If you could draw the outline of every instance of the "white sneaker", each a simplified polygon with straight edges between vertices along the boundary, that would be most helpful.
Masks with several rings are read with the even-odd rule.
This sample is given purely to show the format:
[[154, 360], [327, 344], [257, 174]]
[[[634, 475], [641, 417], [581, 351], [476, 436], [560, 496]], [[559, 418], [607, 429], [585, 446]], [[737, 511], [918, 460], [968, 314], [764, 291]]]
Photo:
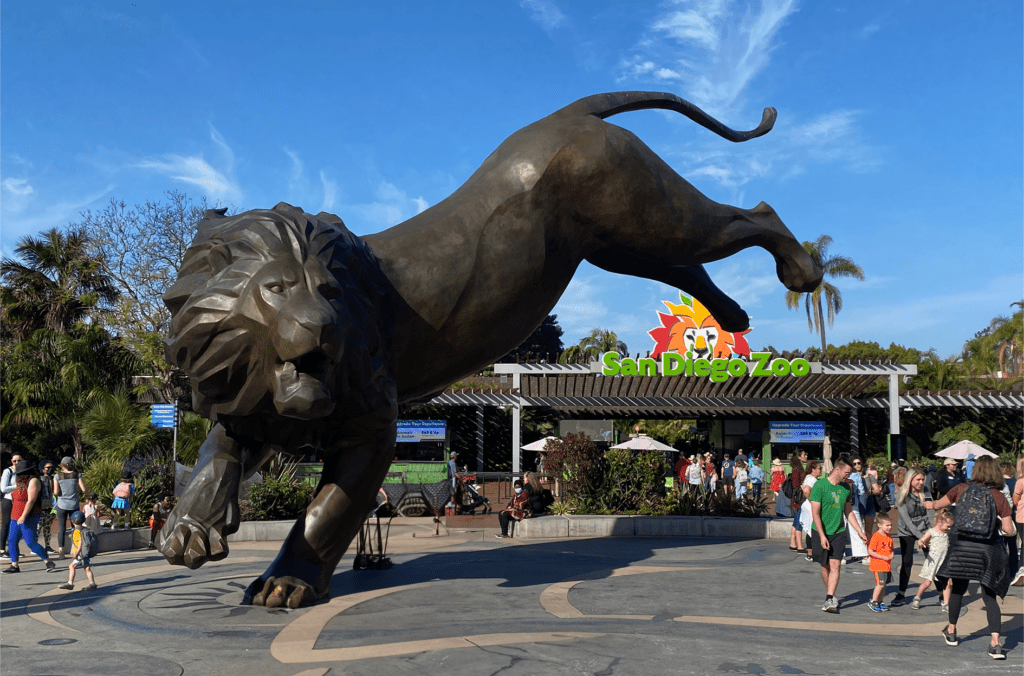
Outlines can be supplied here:
[[1024, 566], [1017, 571], [1017, 572], [1012, 582], [1011, 581], [1011, 586], [1024, 586]]

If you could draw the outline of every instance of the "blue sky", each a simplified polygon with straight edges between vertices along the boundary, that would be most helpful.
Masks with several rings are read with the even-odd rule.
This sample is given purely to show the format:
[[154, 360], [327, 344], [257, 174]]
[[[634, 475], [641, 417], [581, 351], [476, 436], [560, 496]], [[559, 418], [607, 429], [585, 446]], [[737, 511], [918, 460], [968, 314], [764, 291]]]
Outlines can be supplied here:
[[[796, 1], [631, 2], [522, 0], [483, 2], [105, 2], [4, 2], [1, 9], [0, 250], [9, 257], [19, 238], [80, 220], [82, 210], [100, 211], [113, 197], [131, 204], [160, 199], [172, 188], [238, 209], [266, 208], [285, 200], [310, 212], [333, 211], [357, 234], [375, 233], [443, 200], [512, 132], [587, 94], [618, 90], [668, 91], [694, 102], [734, 128], [753, 128], [767, 105], [780, 111], [775, 129], [764, 138], [732, 145], [678, 115], [648, 110], [609, 120], [632, 131], [710, 198], [746, 208], [768, 201], [801, 241], [832, 235], [832, 252], [852, 257], [865, 271], [866, 281], [838, 280], [845, 304], [827, 338], [835, 345], [858, 339], [958, 354], [965, 341], [1024, 296], [1022, 4], [1018, 2]], [[676, 300], [676, 292], [656, 282], [610, 275], [585, 263], [555, 309], [568, 346], [594, 326], [615, 330], [633, 352], [650, 350], [661, 300]], [[771, 257], [758, 248], [708, 266], [711, 276], [752, 315], [751, 347], [802, 348], [818, 343], [802, 311], [787, 311]]]

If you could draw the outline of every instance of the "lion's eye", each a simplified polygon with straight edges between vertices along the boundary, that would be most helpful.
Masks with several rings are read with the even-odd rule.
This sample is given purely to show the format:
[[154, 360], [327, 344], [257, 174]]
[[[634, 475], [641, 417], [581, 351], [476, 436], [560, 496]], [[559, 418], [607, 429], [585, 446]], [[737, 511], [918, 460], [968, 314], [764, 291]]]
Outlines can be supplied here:
[[277, 294], [283, 293], [285, 289], [283, 285], [279, 283], [272, 283], [264, 287], [271, 292]]

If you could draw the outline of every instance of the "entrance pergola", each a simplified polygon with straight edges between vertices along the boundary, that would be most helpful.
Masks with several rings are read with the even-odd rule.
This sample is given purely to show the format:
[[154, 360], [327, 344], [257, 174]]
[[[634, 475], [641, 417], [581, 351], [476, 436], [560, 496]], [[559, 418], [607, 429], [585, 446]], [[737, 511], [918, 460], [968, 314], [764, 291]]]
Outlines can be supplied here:
[[[900, 434], [900, 408], [947, 407], [1024, 409], [1024, 395], [999, 391], [910, 391], [899, 395], [899, 378], [908, 379], [917, 373], [917, 366], [885, 362], [811, 362], [811, 373], [802, 377], [731, 378], [718, 384], [705, 377], [683, 376], [602, 376], [599, 362], [584, 365], [534, 363], [520, 364], [496, 364], [494, 370], [509, 387], [448, 390], [427, 402], [431, 405], [468, 406], [477, 407], [478, 464], [483, 460], [484, 407], [497, 406], [510, 407], [513, 414], [512, 436], [513, 472], [521, 471], [521, 439], [520, 418], [523, 407], [547, 407], [568, 413], [586, 412], [605, 417], [735, 417], [768, 414], [775, 415], [804, 414], [824, 409], [846, 409], [850, 415], [851, 448], [858, 448], [859, 411], [863, 409], [888, 409], [890, 434]], [[888, 393], [878, 393], [874, 385], [881, 379], [888, 380]]]

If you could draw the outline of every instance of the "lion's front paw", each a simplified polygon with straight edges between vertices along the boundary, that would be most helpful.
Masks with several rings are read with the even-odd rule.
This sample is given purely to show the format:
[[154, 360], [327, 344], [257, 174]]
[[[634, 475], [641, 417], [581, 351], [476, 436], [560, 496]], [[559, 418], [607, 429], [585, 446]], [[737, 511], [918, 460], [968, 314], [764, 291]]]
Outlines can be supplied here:
[[158, 549], [173, 565], [182, 565], [195, 570], [208, 561], [216, 561], [225, 558], [229, 551], [226, 539], [215, 527], [206, 527], [186, 516], [174, 524], [169, 523], [162, 529]]
[[310, 605], [316, 602], [318, 597], [313, 588], [310, 584], [298, 578], [289, 576], [271, 577], [264, 582], [262, 578], [255, 580], [250, 589], [252, 596], [252, 604], [271, 608], [284, 606], [293, 609]]

